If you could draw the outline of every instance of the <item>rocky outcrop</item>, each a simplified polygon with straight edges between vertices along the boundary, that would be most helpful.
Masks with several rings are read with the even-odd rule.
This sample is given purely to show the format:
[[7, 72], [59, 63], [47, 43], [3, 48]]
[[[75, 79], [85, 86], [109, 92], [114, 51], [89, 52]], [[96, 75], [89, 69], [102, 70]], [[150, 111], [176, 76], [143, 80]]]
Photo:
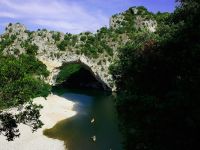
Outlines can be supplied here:
[[60, 71], [60, 69], [63, 64], [72, 63], [79, 63], [87, 67], [98, 81], [103, 85], [105, 89], [114, 90], [115, 90], [115, 88], [112, 84], [112, 77], [109, 73], [109, 68], [111, 61], [109, 61], [109, 57], [108, 56], [107, 58], [105, 53], [99, 54], [98, 58], [94, 58], [86, 56], [87, 55], [77, 53], [77, 48], [74, 48], [81, 42], [78, 34], [78, 36], [77, 36], [79, 40], [77, 41], [75, 46], [69, 48], [67, 47], [65, 51], [60, 51], [57, 46], [57, 41], [56, 41], [52, 38], [54, 34], [58, 34], [58, 32], [60, 36], [60, 40], [64, 39], [64, 33], [60, 32], [49, 31], [45, 30], [32, 32], [27, 31], [26, 27], [24, 25], [19, 24], [15, 24], [11, 25], [6, 26], [6, 32], [3, 34], [15, 35], [16, 37], [15, 41], [9, 47], [5, 48], [3, 52], [5, 55], [10, 54], [14, 54], [14, 50], [17, 48], [18, 49], [20, 54], [26, 52], [26, 50], [22, 45], [23, 42], [27, 41], [32, 44], [36, 45], [38, 48], [36, 57], [47, 66], [47, 68], [50, 72], [49, 78], [45, 79], [50, 85], [55, 85], [56, 83], [56, 77]]
[[[133, 27], [133, 25], [136, 29], [143, 28], [147, 28], [151, 32], [156, 32], [157, 22], [154, 20], [145, 18], [145, 14], [147, 10], [134, 7], [122, 13], [112, 16], [110, 20], [110, 29], [105, 28], [105, 27], [99, 30], [94, 34], [89, 32], [81, 33], [76, 35], [72, 35], [67, 33], [65, 34], [61, 32], [49, 31], [45, 29], [36, 31], [28, 31], [25, 26], [18, 23], [16, 24], [9, 24], [6, 28], [6, 30], [4, 34], [0, 36], [0, 43], [3, 37], [12, 38], [11, 44], [3, 49], [3, 54], [6, 55], [10, 54], [17, 56], [24, 53], [28, 53], [27, 50], [27, 43], [33, 47], [37, 49], [36, 57], [47, 66], [47, 68], [50, 72], [50, 76], [44, 80], [52, 85], [56, 85], [56, 78], [59, 72], [62, 65], [68, 63], [78, 63], [84, 65], [104, 87], [105, 89], [116, 90], [115, 83], [109, 71], [109, 67], [112, 62], [118, 58], [118, 48], [122, 47], [132, 40], [129, 36], [126, 25]], [[87, 48], [89, 49], [89, 53], [96, 53], [94, 57], [88, 54]], [[122, 28], [121, 32], [117, 32], [118, 28]], [[89, 42], [91, 43], [86, 43], [86, 38]], [[92, 43], [93, 40], [97, 43]]]
[[135, 23], [135, 24], [136, 29], [142, 28], [146, 28], [147, 29], [151, 32], [155, 32], [156, 31], [157, 23], [155, 20], [150, 19], [146, 20], [140, 16], [136, 16]]
[[120, 23], [123, 22], [125, 18], [122, 12], [121, 14], [119, 14], [115, 15], [110, 18], [109, 23], [110, 28], [117, 29], [121, 27], [122, 27], [124, 26]]
[[141, 28], [145, 28], [151, 32], [155, 32], [156, 30], [157, 25], [157, 21], [154, 19], [150, 18], [146, 18], [146, 11], [148, 10], [140, 10], [142, 9], [135, 7], [133, 7], [128, 10], [124, 12], [114, 15], [110, 18], [110, 23], [109, 21], [110, 28], [116, 29], [123, 28], [124, 25], [128, 22], [130, 26], [130, 20], [127, 20], [126, 16], [131, 14], [131, 16], [129, 16], [129, 19], [133, 19], [134, 20], [131, 26], [133, 26], [137, 29]]

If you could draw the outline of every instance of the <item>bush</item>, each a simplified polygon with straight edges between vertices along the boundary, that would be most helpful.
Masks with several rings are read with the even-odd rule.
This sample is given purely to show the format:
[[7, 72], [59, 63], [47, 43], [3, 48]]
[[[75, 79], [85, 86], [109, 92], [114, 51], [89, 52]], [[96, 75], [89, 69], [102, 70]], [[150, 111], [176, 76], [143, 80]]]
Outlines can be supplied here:
[[13, 43], [17, 36], [15, 35], [11, 35], [10, 38], [8, 34], [7, 34], [3, 36], [2, 35], [2, 40], [0, 42], [0, 53], [2, 51], [7, 47], [8, 47]]
[[81, 36], [80, 39], [81, 41], [85, 42], [86, 40], [86, 36]]
[[56, 41], [60, 41], [60, 38], [61, 36], [59, 32], [55, 33], [53, 33], [52, 38]]
[[58, 44], [57, 45], [58, 49], [61, 51], [65, 51], [66, 50], [65, 46], [67, 46], [67, 43], [64, 41], [62, 41]]

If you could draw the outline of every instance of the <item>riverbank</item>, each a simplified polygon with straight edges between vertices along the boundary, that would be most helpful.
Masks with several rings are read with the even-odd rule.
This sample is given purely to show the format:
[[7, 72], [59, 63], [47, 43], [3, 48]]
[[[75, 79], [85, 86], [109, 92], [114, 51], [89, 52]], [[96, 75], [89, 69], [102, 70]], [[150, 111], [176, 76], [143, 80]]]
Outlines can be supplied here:
[[23, 124], [19, 124], [19, 129], [21, 134], [20, 137], [15, 139], [14, 141], [8, 142], [4, 136], [0, 135], [0, 150], [15, 150], [13, 149], [20, 150], [65, 150], [64, 142], [59, 140], [49, 138], [43, 135], [43, 130], [46, 129], [52, 128], [56, 123], [67, 118], [69, 118], [75, 115], [76, 115], [76, 113], [73, 109], [75, 103], [68, 100], [62, 97], [55, 95], [50, 94], [46, 99], [46, 101], [43, 97], [39, 97], [34, 99], [34, 103], [39, 104], [41, 104], [43, 107], [40, 113], [41, 113], [41, 117], [40, 118], [44, 125], [42, 128], [37, 130], [36, 132], [32, 133], [31, 128]]

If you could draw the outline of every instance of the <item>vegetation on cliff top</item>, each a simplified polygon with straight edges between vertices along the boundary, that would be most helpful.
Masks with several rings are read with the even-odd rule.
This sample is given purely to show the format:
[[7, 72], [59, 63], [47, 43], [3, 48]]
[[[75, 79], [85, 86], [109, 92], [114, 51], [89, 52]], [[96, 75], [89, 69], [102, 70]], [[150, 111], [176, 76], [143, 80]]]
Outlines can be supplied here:
[[[52, 36], [55, 41], [57, 44], [58, 49], [61, 51], [65, 51], [70, 50], [75, 48], [76, 49], [76, 53], [85, 55], [92, 58], [98, 58], [100, 54], [105, 53], [109, 56], [112, 57], [114, 52], [114, 49], [122, 47], [126, 44], [126, 41], [128, 41], [133, 38], [132, 34], [134, 34], [136, 30], [143, 30], [146, 28], [145, 27], [142, 23], [140, 27], [136, 28], [137, 24], [136, 19], [139, 15], [140, 16], [142, 20], [154, 20], [158, 22], [158, 23], [163, 22], [162, 18], [169, 15], [169, 13], [159, 13], [155, 14], [148, 12], [146, 8], [142, 7], [133, 7], [122, 13], [124, 17], [121, 21], [117, 20], [115, 25], [120, 27], [116, 28], [112, 28], [102, 27], [101, 29], [97, 30], [97, 33], [93, 34], [89, 32], [81, 33], [78, 35], [74, 35], [67, 33], [64, 35], [64, 39], [62, 40], [61, 41], [60, 34], [56, 33]], [[136, 14], [134, 13], [133, 8], [135, 8], [138, 10]], [[112, 17], [117, 16], [116, 14]]]

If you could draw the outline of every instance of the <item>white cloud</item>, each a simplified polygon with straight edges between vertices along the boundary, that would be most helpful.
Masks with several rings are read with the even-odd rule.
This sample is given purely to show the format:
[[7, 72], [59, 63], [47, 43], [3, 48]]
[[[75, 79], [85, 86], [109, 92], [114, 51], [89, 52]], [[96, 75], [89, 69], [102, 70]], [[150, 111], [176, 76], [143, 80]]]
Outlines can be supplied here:
[[7, 12], [0, 12], [0, 17], [11, 18], [16, 18], [17, 16], [15, 14]]
[[81, 26], [75, 23], [62, 21], [56, 21], [50, 20], [38, 19], [40, 20], [35, 20], [31, 22], [34, 24], [45, 26], [50, 28], [51, 29], [55, 29], [53, 30], [59, 29], [61, 31], [72, 31], [74, 33], [79, 33], [84, 31], [85, 30], [83, 26], [81, 24]]
[[0, 0], [0, 17], [14, 18], [15, 20], [19, 20], [24, 22], [22, 23], [29, 24], [35, 26], [39, 25], [43, 27], [43, 28], [47, 28], [59, 30], [66, 32], [78, 33], [82, 31], [88, 30], [89, 31], [94, 31], [103, 26], [108, 24], [109, 20], [108, 19], [109, 17], [99, 10], [97, 10], [93, 12], [88, 9], [84, 8], [80, 3], [76, 3], [69, 0], [61, 0], [57, 1], [53, 0], [42, 0], [44, 1], [38, 0]]

